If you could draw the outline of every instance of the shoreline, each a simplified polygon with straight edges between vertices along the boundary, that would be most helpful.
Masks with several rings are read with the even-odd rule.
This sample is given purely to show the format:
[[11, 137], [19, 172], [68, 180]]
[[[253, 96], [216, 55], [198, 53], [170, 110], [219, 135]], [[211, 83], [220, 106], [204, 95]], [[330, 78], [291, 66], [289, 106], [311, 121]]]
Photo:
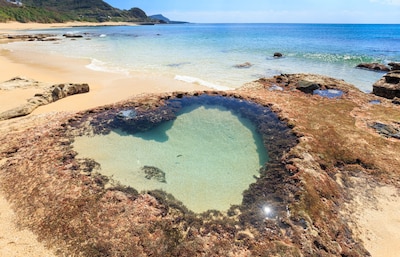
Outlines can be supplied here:
[[37, 30], [44, 29], [61, 28], [84, 27], [112, 26], [139, 26], [141, 23], [129, 22], [85, 22], [71, 21], [73, 22], [57, 23], [24, 23], [14, 22], [0, 23], [0, 33], [16, 33], [20, 31], [27, 30]]
[[[0, 83], [19, 76], [45, 83], [53, 84], [64, 83], [88, 83], [90, 88], [90, 92], [84, 94], [71, 96], [66, 99], [62, 99], [56, 102], [38, 108], [31, 114], [36, 114], [57, 111], [79, 111], [103, 105], [111, 104], [139, 94], [154, 93], [162, 93], [176, 91], [188, 91], [203, 90], [210, 89], [196, 84], [176, 80], [173, 78], [160, 76], [155, 74], [137, 73], [132, 72], [125, 74], [93, 70], [86, 67], [91, 63], [91, 59], [81, 58], [74, 58], [53, 54], [48, 54], [44, 59], [42, 54], [27, 50], [25, 51], [13, 52], [2, 49], [0, 44], [0, 66], [4, 67], [3, 71], [0, 75]], [[22, 101], [34, 96], [27, 93], [29, 89], [19, 89], [11, 91], [0, 91], [0, 103], [9, 102], [11, 95], [14, 103]], [[5, 107], [0, 104], [0, 111], [4, 111]]]

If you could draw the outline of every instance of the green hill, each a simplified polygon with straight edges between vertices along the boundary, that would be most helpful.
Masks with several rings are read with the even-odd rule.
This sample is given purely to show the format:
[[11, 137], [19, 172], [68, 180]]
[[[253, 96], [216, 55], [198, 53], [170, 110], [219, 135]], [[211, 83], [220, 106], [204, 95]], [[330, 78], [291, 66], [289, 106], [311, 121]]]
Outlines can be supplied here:
[[150, 21], [145, 12], [138, 8], [133, 8], [129, 10], [122, 10], [115, 8], [101, 0], [62, 0], [23, 0], [22, 5], [13, 0], [0, 0], [0, 22], [10, 21], [29, 22], [39, 22], [44, 23], [73, 21], [90, 21], [94, 22], [115, 21], [144, 22], [148, 22]]

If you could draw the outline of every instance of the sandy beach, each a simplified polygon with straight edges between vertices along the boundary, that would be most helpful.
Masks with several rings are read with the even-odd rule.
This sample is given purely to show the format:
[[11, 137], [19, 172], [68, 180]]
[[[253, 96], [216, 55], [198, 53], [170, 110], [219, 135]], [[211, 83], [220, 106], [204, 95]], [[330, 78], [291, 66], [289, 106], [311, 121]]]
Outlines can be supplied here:
[[[177, 81], [169, 77], [162, 77], [156, 74], [139, 74], [135, 73], [125, 74], [118, 73], [97, 71], [88, 69], [86, 65], [90, 64], [91, 60], [87, 59], [75, 59], [53, 54], [48, 54], [45, 58], [40, 54], [28, 50], [26, 51], [12, 52], [5, 50], [0, 50], [0, 64], [2, 68], [0, 75], [0, 81], [5, 81], [17, 76], [20, 76], [41, 82], [45, 82], [50, 84], [65, 83], [88, 83], [90, 87], [90, 92], [86, 94], [73, 96], [69, 99], [63, 99], [48, 106], [44, 106], [36, 110], [35, 113], [43, 113], [51, 111], [74, 111], [81, 110], [112, 103], [122, 100], [134, 95], [146, 93], [156, 93], [176, 91], [192, 91], [206, 88], [199, 85]], [[30, 88], [28, 89], [20, 89], [12, 91], [1, 92], [0, 97], [0, 111], [3, 111], [11, 106], [23, 101], [32, 96], [38, 90]], [[25, 24], [21, 25], [17, 23], [17, 28], [44, 28], [42, 23], [36, 26], [32, 24]], [[0, 25], [0, 31], [3, 26], [10, 29], [11, 24], [7, 23], [6, 25]], [[79, 23], [81, 25], [85, 27], [86, 23]], [[67, 24], [59, 24], [59, 26], [67, 26]], [[52, 23], [51, 26], [57, 26]]]
[[[51, 85], [61, 83], [88, 83], [90, 88], [89, 93], [70, 96], [53, 103], [37, 108], [30, 116], [56, 112], [74, 112], [114, 103], [140, 94], [203, 90], [210, 89], [199, 85], [175, 80], [171, 77], [165, 77], [155, 74], [133, 73], [126, 74], [91, 70], [85, 67], [91, 63], [90, 59], [76, 59], [49, 53], [45, 56], [26, 49], [26, 51], [12, 52], [2, 49], [0, 44], [0, 83], [18, 76], [31, 79]], [[396, 256], [399, 250], [398, 243], [400, 239], [400, 231], [388, 226], [381, 226], [382, 222], [394, 224], [395, 228], [399, 227], [399, 221], [394, 212], [399, 208], [398, 193], [395, 188], [389, 187], [376, 188], [375, 205], [370, 204], [370, 199], [360, 194], [359, 201], [353, 202], [349, 208], [349, 214], [355, 208], [360, 212], [352, 222], [358, 237], [362, 239], [367, 249], [374, 256]], [[32, 232], [19, 228], [15, 223], [16, 218], [11, 205], [4, 197], [0, 190], [0, 225], [2, 229], [0, 233], [0, 256], [54, 256], [36, 237]], [[120, 25], [133, 26], [138, 25], [133, 23], [82, 23], [74, 22], [55, 24], [16, 23], [0, 23], [0, 34], [17, 34], [22, 30], [84, 26], [111, 26]], [[10, 90], [0, 90], [0, 113], [24, 103], [42, 88], [30, 87]]]
[[[18, 76], [49, 84], [68, 83], [88, 83], [91, 91], [85, 94], [71, 96], [48, 105], [40, 107], [34, 111], [31, 115], [54, 112], [62, 112], [77, 111], [117, 102], [138, 94], [180, 91], [189, 91], [206, 89], [198, 85], [177, 81], [172, 78], [158, 76], [151, 74], [122, 74], [90, 70], [84, 67], [92, 62], [88, 59], [75, 59], [51, 54], [44, 56], [28, 50], [24, 52], [10, 52], [6, 50], [0, 50], [0, 83]], [[0, 232], [0, 256], [53, 256], [53, 254], [37, 241], [35, 235], [27, 230], [20, 230], [14, 223], [15, 215], [10, 205], [0, 192], [0, 226], [4, 232]], [[0, 23], [0, 34], [18, 34], [22, 30], [69, 27], [80, 26], [113, 26], [117, 25], [136, 26], [136, 24], [128, 23], [80, 23], [74, 22], [55, 24], [11, 23]], [[24, 103], [42, 88], [21, 88], [7, 91], [0, 89], [0, 113]]]

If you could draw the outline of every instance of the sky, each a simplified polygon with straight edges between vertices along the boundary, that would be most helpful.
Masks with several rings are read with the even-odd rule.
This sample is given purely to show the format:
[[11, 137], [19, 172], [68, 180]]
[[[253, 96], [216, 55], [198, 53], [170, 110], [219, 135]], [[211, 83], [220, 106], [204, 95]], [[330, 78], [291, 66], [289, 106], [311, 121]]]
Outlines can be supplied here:
[[197, 23], [391, 23], [400, 24], [400, 0], [194, 0], [105, 0], [108, 4], [121, 9], [129, 9], [137, 6], [148, 14], [146, 15], [162, 14], [171, 20], [182, 21], [187, 21]]

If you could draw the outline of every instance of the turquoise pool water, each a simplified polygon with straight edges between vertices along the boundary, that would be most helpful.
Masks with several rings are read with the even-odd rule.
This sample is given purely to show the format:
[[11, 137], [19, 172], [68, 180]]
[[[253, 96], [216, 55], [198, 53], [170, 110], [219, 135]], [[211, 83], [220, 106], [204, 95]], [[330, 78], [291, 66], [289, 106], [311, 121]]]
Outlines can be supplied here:
[[[268, 159], [261, 137], [256, 131], [254, 124], [249, 120], [237, 115], [225, 107], [214, 105], [191, 105], [182, 109], [175, 120], [162, 123], [149, 131], [131, 134], [116, 130], [106, 135], [84, 136], [75, 138], [74, 148], [78, 153], [78, 158], [90, 158], [100, 163], [102, 174], [110, 177], [124, 185], [128, 185], [139, 191], [143, 191], [160, 189], [171, 194], [189, 209], [198, 213], [213, 209], [223, 211], [228, 210], [231, 205], [242, 203], [242, 192], [248, 188], [250, 184], [256, 182], [255, 176], [259, 176], [259, 169]], [[166, 181], [149, 177], [142, 168], [146, 166], [154, 167], [163, 172]]]

